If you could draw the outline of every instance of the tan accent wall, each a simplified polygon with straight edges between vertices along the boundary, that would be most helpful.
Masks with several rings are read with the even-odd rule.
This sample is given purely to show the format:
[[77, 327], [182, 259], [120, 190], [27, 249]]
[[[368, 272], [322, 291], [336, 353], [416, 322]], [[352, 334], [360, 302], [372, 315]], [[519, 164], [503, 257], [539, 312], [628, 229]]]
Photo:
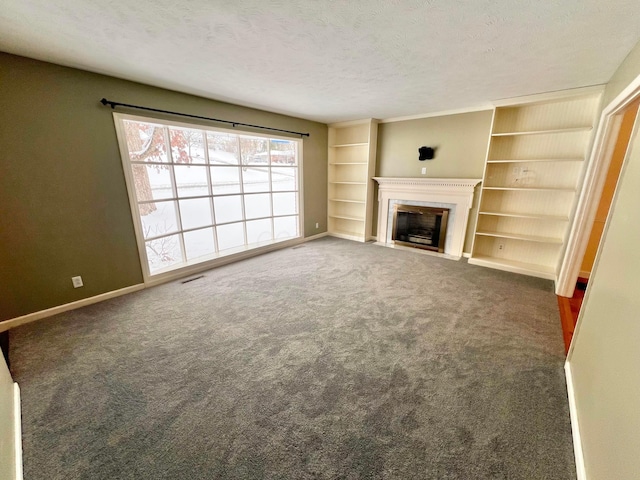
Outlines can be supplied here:
[[638, 109], [638, 103], [633, 106], [628, 108], [624, 115], [612, 157], [595, 218], [581, 267], [581, 275], [589, 275], [592, 270], [596, 254], [604, 228], [620, 173], [635, 120]]
[[[111, 110], [98, 103], [102, 96], [114, 101], [311, 133], [311, 137], [304, 139], [304, 235], [309, 236], [326, 231], [327, 180], [327, 125], [215, 101], [21, 57], [0, 53], [0, 225], [0, 321], [141, 283], [142, 277], [133, 226]], [[72, 289], [71, 276], [82, 275], [85, 287]]]
[[[386, 177], [468, 178], [482, 178], [491, 126], [492, 110], [380, 124], [378, 132], [377, 159], [376, 175]], [[480, 191], [478, 187], [473, 209], [470, 213], [464, 251], [470, 252], [475, 223], [478, 196]], [[419, 161], [418, 149], [422, 146], [429, 146], [437, 149], [433, 160]], [[372, 234], [376, 235], [378, 208], [376, 190], [376, 199], [374, 203], [374, 221]], [[426, 175], [421, 174], [421, 168], [426, 168]]]

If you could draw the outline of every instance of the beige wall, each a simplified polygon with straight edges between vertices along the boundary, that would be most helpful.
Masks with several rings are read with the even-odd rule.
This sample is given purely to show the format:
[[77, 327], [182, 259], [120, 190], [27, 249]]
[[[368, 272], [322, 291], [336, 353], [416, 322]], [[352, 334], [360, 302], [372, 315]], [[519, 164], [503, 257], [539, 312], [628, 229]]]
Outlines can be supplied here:
[[[214, 101], [78, 70], [0, 53], [0, 200], [0, 321], [140, 283], [142, 279], [133, 227], [111, 110], [99, 104], [101, 98], [206, 116], [311, 133], [304, 141], [304, 232], [306, 237], [326, 230], [327, 127], [323, 124]], [[81, 274], [86, 286], [73, 290], [70, 278]]]
[[[577, 417], [580, 430], [587, 480], [629, 480], [638, 478], [640, 470], [640, 410], [637, 403], [640, 398], [640, 322], [638, 318], [640, 299], [637, 286], [640, 269], [640, 224], [637, 210], [640, 203], [640, 136], [636, 133], [631, 142], [631, 152], [624, 165], [590, 281], [585, 300], [583, 304], [568, 360], [572, 373]], [[637, 46], [614, 76], [605, 93], [606, 99], [612, 99], [640, 74], [640, 50]]]
[[[377, 157], [377, 176], [390, 177], [470, 178], [482, 179], [492, 119], [492, 110], [380, 124], [378, 132]], [[474, 208], [471, 212], [465, 242], [464, 252], [469, 252], [475, 227], [477, 200], [480, 188], [477, 188]], [[421, 145], [437, 148], [435, 158], [427, 161], [418, 161], [418, 149]], [[377, 200], [374, 206], [374, 222], [372, 234], [376, 235], [378, 207]], [[420, 174], [423, 167], [427, 169], [426, 175]]]

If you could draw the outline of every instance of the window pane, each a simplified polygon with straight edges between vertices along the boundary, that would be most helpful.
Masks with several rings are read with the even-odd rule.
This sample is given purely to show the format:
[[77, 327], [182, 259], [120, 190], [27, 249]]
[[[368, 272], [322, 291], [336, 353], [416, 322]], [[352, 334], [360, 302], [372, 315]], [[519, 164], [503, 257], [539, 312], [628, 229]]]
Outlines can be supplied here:
[[213, 228], [202, 229], [184, 233], [184, 242], [187, 260], [191, 260], [196, 258], [215, 253], [213, 232]]
[[297, 214], [297, 193], [273, 193], [273, 215], [280, 215]]
[[161, 269], [183, 262], [179, 238], [178, 234], [156, 239], [145, 242], [149, 268], [152, 274]]
[[274, 218], [274, 226], [275, 238], [278, 240], [295, 237], [299, 236], [298, 235], [298, 216], [292, 216], [288, 217], [282, 217]]
[[215, 197], [214, 199], [215, 219], [217, 224], [237, 221], [242, 220], [242, 209], [241, 196], [226, 196], [224, 197]]
[[182, 226], [183, 229], [190, 229], [205, 226], [213, 225], [210, 203], [210, 198], [199, 198], [201, 199], [180, 200], [179, 203]]
[[132, 171], [135, 187], [137, 200], [140, 202], [149, 200], [171, 198], [173, 197], [170, 174], [169, 170], [169, 166], [154, 165], [136, 164], [132, 164]]
[[244, 196], [245, 204], [245, 218], [249, 219], [267, 217], [271, 216], [271, 203], [270, 194], [253, 194]]
[[246, 250], [248, 245], [254, 247], [300, 236], [298, 199], [300, 184], [297, 154], [302, 143], [298, 140], [261, 137], [250, 132], [216, 131], [205, 125], [166, 125], [156, 119], [129, 116], [117, 119], [119, 140], [127, 147], [130, 172], [126, 174], [134, 207], [139, 213], [136, 229], [145, 245], [151, 276], [214, 258]]
[[247, 238], [247, 243], [251, 244], [263, 242], [268, 242], [272, 240], [272, 224], [271, 219], [264, 219], [251, 221], [246, 222]]
[[175, 203], [174, 201], [165, 201], [138, 205], [142, 223], [143, 234], [145, 239], [164, 235], [178, 231], [178, 226]]
[[267, 192], [270, 190], [269, 185], [269, 167], [245, 167], [243, 170], [243, 174], [244, 192]]
[[247, 137], [241, 136], [240, 139], [242, 165], [261, 165], [259, 164], [267, 165], [269, 159], [268, 145], [267, 140], [257, 137]]
[[238, 135], [211, 132], [207, 132], [207, 138], [209, 158], [210, 163], [224, 165], [239, 165], [239, 156]]
[[220, 251], [245, 245], [243, 222], [231, 224], [225, 225], [217, 227], [218, 247]]
[[209, 195], [206, 167], [194, 166], [174, 166], [174, 173], [177, 187], [178, 197], [187, 197]]
[[297, 191], [297, 168], [293, 167], [280, 167], [276, 168], [274, 167], [271, 172], [272, 178], [272, 189], [275, 191]]
[[148, 123], [125, 120], [123, 121], [129, 157], [132, 162], [168, 162], [166, 151], [165, 132], [165, 128], [161, 126]]
[[271, 161], [272, 165], [292, 165], [296, 164], [297, 143], [293, 141], [274, 139], [270, 139]]
[[241, 192], [240, 183], [240, 172], [238, 167], [226, 166], [217, 166], [215, 167], [210, 167], [211, 173], [211, 178], [213, 193], [214, 195], [224, 194], [239, 193]]
[[171, 146], [172, 162], [177, 163], [200, 164], [205, 163], [204, 147], [203, 132], [200, 130], [180, 128], [169, 128], [169, 134]]

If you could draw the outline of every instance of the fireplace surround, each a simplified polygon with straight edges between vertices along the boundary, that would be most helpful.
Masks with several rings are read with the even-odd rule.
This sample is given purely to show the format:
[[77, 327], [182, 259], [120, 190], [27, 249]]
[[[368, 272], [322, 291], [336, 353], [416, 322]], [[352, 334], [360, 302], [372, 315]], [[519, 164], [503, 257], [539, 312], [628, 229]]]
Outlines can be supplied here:
[[448, 210], [447, 226], [443, 250], [440, 254], [453, 259], [460, 259], [463, 253], [464, 243], [469, 216], [469, 212], [472, 207], [475, 187], [480, 183], [481, 179], [389, 177], [374, 177], [375, 181], [379, 184], [378, 197], [379, 204], [378, 217], [377, 240], [379, 244], [391, 247], [395, 245], [393, 238], [393, 216], [395, 205], [400, 204], [412, 206], [439, 208]]

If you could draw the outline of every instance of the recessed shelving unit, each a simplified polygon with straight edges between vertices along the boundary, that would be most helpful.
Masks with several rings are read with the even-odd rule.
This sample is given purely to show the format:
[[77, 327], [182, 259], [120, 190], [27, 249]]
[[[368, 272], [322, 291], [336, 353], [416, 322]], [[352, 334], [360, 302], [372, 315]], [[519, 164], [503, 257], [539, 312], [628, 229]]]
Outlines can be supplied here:
[[377, 121], [372, 119], [360, 121], [329, 125], [328, 192], [328, 231], [330, 235], [364, 242], [370, 239], [373, 199], [373, 178], [375, 170], [377, 135]]
[[576, 199], [600, 101], [601, 92], [496, 107], [485, 168], [470, 263], [555, 280]]

